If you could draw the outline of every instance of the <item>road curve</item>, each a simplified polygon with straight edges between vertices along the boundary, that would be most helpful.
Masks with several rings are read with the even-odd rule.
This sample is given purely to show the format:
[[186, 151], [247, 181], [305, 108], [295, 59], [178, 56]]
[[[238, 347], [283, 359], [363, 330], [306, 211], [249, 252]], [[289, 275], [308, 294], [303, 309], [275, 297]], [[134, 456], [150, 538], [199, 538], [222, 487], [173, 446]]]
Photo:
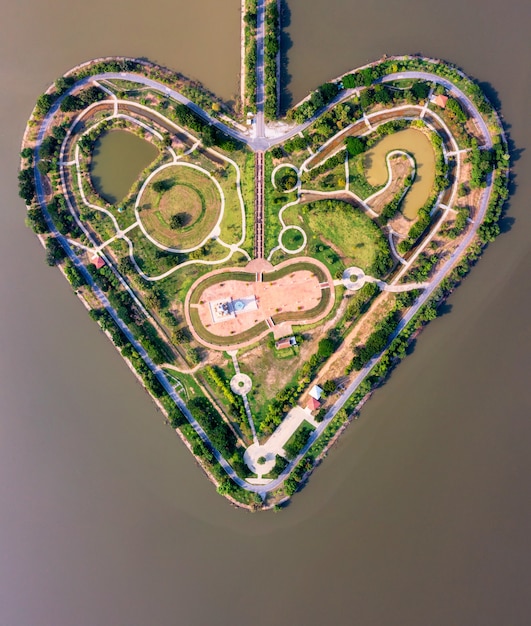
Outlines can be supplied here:
[[[253, 485], [241, 479], [223, 457], [212, 445], [206, 433], [188, 410], [185, 403], [169, 382], [163, 371], [150, 358], [144, 349], [136, 340], [129, 329], [121, 320], [105, 295], [96, 284], [68, 241], [56, 228], [47, 210], [42, 179], [38, 167], [39, 160], [38, 153], [44, 137], [49, 129], [53, 118], [65, 96], [82, 86], [92, 84], [93, 80], [123, 79], [145, 85], [188, 106], [203, 119], [225, 133], [246, 144], [254, 151], [261, 151], [284, 141], [307, 127], [318, 117], [341, 101], [351, 96], [356, 90], [346, 90], [308, 121], [292, 128], [282, 136], [269, 139], [262, 137], [251, 138], [215, 119], [179, 92], [156, 81], [140, 75], [125, 72], [121, 73], [104, 73], [82, 79], [76, 83], [56, 101], [41, 123], [36, 141], [34, 167], [37, 198], [51, 232], [59, 241], [72, 262], [85, 279], [102, 305], [108, 312], [181, 411], [202, 440], [210, 446], [216, 459], [235, 483], [246, 490], [255, 492], [263, 497], [282, 483], [358, 387], [381, 357], [383, 353], [373, 358], [358, 374], [312, 434], [307, 444], [299, 454], [287, 467], [278, 478], [265, 485]], [[489, 174], [477, 217], [462, 242], [438, 272], [414, 305], [404, 316], [390, 341], [398, 335], [438, 288], [441, 282], [468, 247], [485, 215], [492, 191], [492, 174]], [[437, 75], [425, 72], [401, 72], [385, 76], [380, 82], [411, 78], [423, 79], [445, 86], [466, 108], [469, 114], [476, 122], [483, 136], [485, 147], [492, 147], [492, 139], [485, 122], [468, 97], [449, 81]]]

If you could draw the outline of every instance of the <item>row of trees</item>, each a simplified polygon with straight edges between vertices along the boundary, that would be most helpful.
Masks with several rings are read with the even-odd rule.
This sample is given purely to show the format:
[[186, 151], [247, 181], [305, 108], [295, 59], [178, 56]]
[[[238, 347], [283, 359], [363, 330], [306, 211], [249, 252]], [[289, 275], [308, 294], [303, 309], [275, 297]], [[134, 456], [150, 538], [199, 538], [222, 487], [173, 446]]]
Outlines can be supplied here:
[[204, 371], [207, 378], [210, 382], [214, 384], [222, 395], [226, 403], [229, 405], [231, 414], [241, 423], [246, 423], [247, 417], [246, 415], [242, 397], [234, 394], [230, 387], [230, 385], [217, 367], [207, 366]]
[[309, 438], [315, 429], [307, 422], [303, 422], [285, 445], [284, 449], [289, 459], [294, 459], [308, 441]]
[[495, 164], [495, 155], [490, 149], [479, 149], [477, 140], [475, 138], [472, 142], [472, 147], [469, 156], [468, 161], [471, 165], [471, 170], [470, 189], [476, 189], [485, 187], [488, 174], [491, 172]]
[[236, 438], [233, 432], [228, 426], [220, 417], [217, 411], [210, 401], [205, 397], [195, 397], [188, 402], [187, 406], [191, 414], [201, 425], [205, 431], [213, 445], [224, 457], [230, 458], [236, 450]]
[[60, 105], [61, 112], [74, 112], [85, 108], [94, 103], [104, 99], [105, 97], [104, 92], [95, 86], [91, 86], [82, 90], [79, 94], [75, 95], [73, 94], [69, 94], [64, 97]]
[[339, 84], [334, 82], [329, 82], [322, 85], [313, 92], [308, 99], [295, 109], [291, 109], [288, 113], [288, 118], [293, 119], [298, 123], [302, 123], [311, 118], [321, 109], [332, 101], [336, 97], [340, 90]]
[[380, 78], [391, 73], [398, 73], [408, 71], [425, 71], [438, 75], [451, 81], [461, 88], [471, 99], [480, 112], [488, 115], [492, 110], [481, 89], [476, 83], [462, 74], [455, 65], [445, 62], [438, 61], [434, 62], [427, 60], [420, 56], [411, 56], [401, 59], [389, 59], [378, 62], [367, 68], [355, 72], [343, 78], [343, 87], [350, 88], [369, 85]]
[[425, 81], [415, 81], [409, 89], [400, 89], [381, 84], [372, 85], [381, 76], [377, 67], [371, 67], [343, 77], [342, 82], [332, 82], [323, 84], [305, 101], [298, 107], [289, 111], [288, 116], [300, 124], [310, 118], [321, 108], [325, 106], [336, 97], [338, 93], [345, 89], [361, 87], [359, 104], [365, 111], [375, 104], [390, 105], [404, 100], [409, 103], [416, 104], [427, 99], [431, 87]]
[[266, 117], [273, 118], [277, 116], [278, 102], [278, 65], [280, 24], [278, 7], [276, 0], [271, 0], [266, 4], [265, 19], [264, 60], [265, 99], [264, 112]]
[[256, 96], [257, 78], [256, 74], [257, 54], [256, 38], [257, 16], [257, 0], [245, 0], [244, 35], [245, 57], [244, 59], [245, 69], [245, 107], [249, 110], [256, 111]]
[[345, 160], [344, 152], [342, 150], [337, 153], [323, 162], [319, 165], [309, 170], [304, 171], [301, 177], [301, 181], [305, 183], [315, 179], [322, 174], [342, 164], [344, 164]]
[[31, 204], [35, 198], [36, 192], [34, 175], [32, 167], [28, 167], [24, 169], [21, 169], [18, 175], [19, 187], [19, 196], [24, 200], [27, 205]]
[[43, 234], [49, 231], [48, 226], [44, 214], [40, 208], [32, 208], [27, 211], [26, 218], [26, 225], [31, 228], [34, 233], [39, 234]]
[[478, 236], [483, 244], [493, 241], [500, 233], [499, 221], [502, 215], [503, 206], [508, 195], [508, 181], [507, 176], [504, 170], [500, 168], [494, 175], [492, 193], [484, 219], [478, 230]]
[[408, 232], [408, 236], [398, 244], [397, 249], [400, 254], [404, 254], [411, 250], [418, 240], [428, 228], [431, 223], [431, 211], [439, 194], [433, 193], [422, 207], [418, 210], [417, 217], [414, 223], [410, 228]]
[[412, 182], [411, 178], [407, 177], [404, 182], [404, 189], [399, 190], [388, 204], [384, 208], [381, 213], [379, 218], [382, 224], [385, 224], [395, 216], [400, 209], [403, 200], [407, 192], [411, 186]]
[[93, 264], [89, 264], [87, 268], [93, 279], [107, 295], [111, 304], [124, 323], [128, 326], [135, 337], [142, 345], [154, 363], [160, 364], [173, 359], [173, 355], [169, 347], [164, 340], [160, 337], [155, 328], [145, 317], [126, 290], [124, 290], [118, 278], [107, 265], [98, 270]]
[[184, 104], [178, 103], [175, 106], [175, 116], [179, 124], [199, 134], [204, 145], [208, 147], [215, 145], [226, 151], [231, 152], [240, 148], [239, 142], [218, 129], [204, 120], [197, 114]]
[[346, 373], [350, 373], [353, 370], [360, 370], [365, 364], [369, 362], [371, 358], [383, 350], [386, 346], [392, 333], [395, 331], [399, 322], [399, 316], [397, 311], [393, 311], [377, 324], [375, 329], [371, 334], [363, 346], [356, 348], [354, 357], [350, 364], [347, 366]]
[[454, 239], [458, 237], [465, 229], [467, 225], [470, 214], [470, 209], [467, 207], [458, 207], [457, 210], [458, 211], [452, 226], [445, 229], [443, 233], [446, 236], [450, 239]]
[[122, 355], [130, 361], [134, 368], [141, 377], [146, 388], [154, 397], [163, 400], [170, 400], [164, 402], [165, 407], [168, 411], [170, 423], [176, 427], [185, 421], [184, 417], [166, 394], [164, 387], [133, 346], [111, 315], [106, 309], [92, 309], [89, 314], [93, 319], [99, 323], [102, 328], [110, 334], [114, 344], [121, 349]]

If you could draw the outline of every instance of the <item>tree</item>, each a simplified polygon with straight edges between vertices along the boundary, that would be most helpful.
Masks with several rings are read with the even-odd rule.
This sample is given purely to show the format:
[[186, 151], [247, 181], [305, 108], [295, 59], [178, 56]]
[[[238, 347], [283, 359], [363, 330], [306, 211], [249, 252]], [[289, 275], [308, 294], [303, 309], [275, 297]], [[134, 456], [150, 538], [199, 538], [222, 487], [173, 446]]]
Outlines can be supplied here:
[[67, 132], [67, 126], [62, 124], [61, 125], [55, 126], [51, 129], [52, 134], [54, 137], [58, 142], [62, 142], [66, 136]]
[[339, 88], [338, 83], [329, 82], [331, 83], [325, 83], [319, 87], [319, 91], [324, 102], [324, 103], [328, 103], [338, 94]]
[[46, 242], [46, 261], [48, 265], [53, 266], [57, 264], [60, 261], [65, 258], [66, 254], [63, 248], [59, 242], [55, 237], [49, 237]]
[[25, 147], [21, 152], [21, 157], [25, 159], [29, 159], [31, 161], [33, 158], [33, 150], [29, 147]]
[[333, 354], [334, 350], [334, 342], [328, 338], [324, 338], [319, 342], [318, 349], [318, 356], [324, 359], [329, 358]]
[[85, 89], [80, 93], [79, 98], [81, 104], [87, 106], [104, 98], [104, 94], [97, 86], [92, 86], [86, 89]]
[[157, 181], [153, 183], [153, 189], [157, 194], [161, 194], [169, 190], [173, 185], [172, 181], [169, 179], [164, 179], [162, 180], [157, 180]]
[[356, 78], [354, 74], [349, 74], [345, 76], [344, 76], [342, 80], [343, 86], [346, 89], [351, 89], [356, 87], [357, 83]]
[[65, 92], [75, 81], [74, 77], [70, 76], [67, 77], [63, 76], [58, 78], [55, 82], [55, 88], [59, 95]]
[[460, 104], [457, 100], [453, 98], [449, 98], [446, 105], [446, 109], [451, 113], [458, 122], [465, 123], [468, 119], [466, 114]]
[[73, 264], [71, 260], [67, 260], [65, 267], [65, 273], [69, 281], [74, 289], [77, 289], [87, 283], [84, 277], [77, 268]]
[[133, 271], [134, 267], [131, 260], [129, 256], [126, 256], [121, 258], [118, 265], [118, 269], [121, 274], [125, 274], [125, 275]]
[[35, 196], [35, 184], [33, 172], [32, 168], [27, 168], [20, 171], [18, 175], [19, 185], [19, 193], [20, 197], [24, 199], [27, 204], [31, 203]]
[[53, 103], [54, 99], [50, 94], [45, 93], [41, 94], [37, 100], [36, 107], [36, 111], [38, 115], [44, 116], [48, 112], [51, 107]]
[[372, 83], [375, 77], [374, 76], [372, 68], [369, 67], [364, 69], [360, 72], [362, 83], [365, 87], [369, 87]]
[[186, 329], [184, 328], [179, 328], [174, 331], [172, 335], [172, 339], [174, 343], [179, 344], [186, 342], [188, 342], [190, 338], [188, 333]]
[[202, 141], [205, 147], [209, 147], [215, 144], [216, 140], [215, 130], [212, 126], [208, 125], [203, 128], [201, 135]]
[[190, 222], [190, 217], [188, 213], [181, 212], [175, 214], [171, 216], [170, 221], [170, 228], [174, 230], [179, 230], [186, 226]]
[[372, 90], [369, 88], [362, 91], [360, 97], [360, 103], [363, 109], [365, 110], [369, 108], [372, 104], [373, 102], [373, 94]]
[[297, 184], [297, 176], [295, 172], [291, 170], [280, 178], [278, 185], [279, 189], [283, 191], [287, 191], [293, 189]]
[[429, 94], [430, 90], [429, 85], [425, 82], [418, 81], [413, 84], [411, 90], [417, 100], [423, 100], [427, 98]]
[[81, 99], [77, 96], [70, 94], [65, 97], [61, 103], [60, 107], [61, 111], [66, 112], [72, 112], [78, 110], [82, 107], [83, 103]]
[[52, 135], [50, 135], [41, 141], [41, 145], [39, 151], [41, 158], [45, 159], [49, 159], [54, 157], [59, 146], [57, 139]]
[[366, 139], [361, 137], [355, 137], [349, 136], [346, 141], [347, 149], [350, 157], [354, 157], [366, 151]]
[[327, 395], [333, 393], [336, 389], [336, 384], [334, 380], [327, 380], [323, 385], [323, 390]]
[[48, 174], [52, 168], [50, 161], [44, 160], [40, 160], [37, 166], [40, 173], [44, 176]]
[[29, 209], [27, 212], [26, 225], [30, 227], [36, 234], [42, 234], [48, 232], [48, 227], [46, 221], [42, 212], [40, 209]]

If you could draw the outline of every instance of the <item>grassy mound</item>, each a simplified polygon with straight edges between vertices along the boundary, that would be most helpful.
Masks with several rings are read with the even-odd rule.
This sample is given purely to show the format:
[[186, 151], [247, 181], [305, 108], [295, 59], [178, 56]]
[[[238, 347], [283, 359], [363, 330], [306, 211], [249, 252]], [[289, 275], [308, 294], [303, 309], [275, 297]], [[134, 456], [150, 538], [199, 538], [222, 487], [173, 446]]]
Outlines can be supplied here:
[[341, 257], [343, 264], [347, 267], [353, 265], [360, 267], [368, 274], [376, 276], [384, 276], [392, 266], [392, 259], [388, 243], [382, 231], [366, 214], [345, 202], [337, 200], [324, 200], [310, 203], [304, 206], [303, 211], [305, 222], [311, 231], [334, 249]]
[[200, 244], [214, 228], [219, 218], [221, 207], [221, 197], [215, 184], [206, 174], [189, 167], [176, 165], [160, 171], [151, 181], [143, 193], [139, 207], [140, 218], [146, 230], [157, 242], [170, 247], [182, 249], [192, 248]]

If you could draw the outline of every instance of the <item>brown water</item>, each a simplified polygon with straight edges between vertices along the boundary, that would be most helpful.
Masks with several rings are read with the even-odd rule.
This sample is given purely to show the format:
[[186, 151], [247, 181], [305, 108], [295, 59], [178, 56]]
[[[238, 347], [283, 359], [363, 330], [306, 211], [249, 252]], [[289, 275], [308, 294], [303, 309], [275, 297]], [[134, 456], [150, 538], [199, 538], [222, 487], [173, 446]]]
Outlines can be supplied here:
[[127, 131], [113, 131], [104, 134], [98, 139], [94, 147], [91, 174], [92, 181], [97, 192], [111, 204], [121, 201], [128, 193], [132, 185], [144, 169], [154, 160], [158, 152], [157, 148], [148, 142]]
[[292, 0], [289, 57], [295, 98], [328, 78], [382, 54], [420, 51], [453, 60], [496, 90], [520, 157], [516, 164], [516, 188], [505, 225], [513, 227], [492, 246], [449, 304], [449, 311], [423, 334], [414, 352], [367, 405], [362, 415], [287, 511], [255, 516], [231, 509], [204, 478], [189, 454], [163, 423], [149, 399], [77, 301], [63, 277], [45, 266], [43, 250], [23, 224], [23, 208], [16, 191], [17, 156], [25, 121], [38, 94], [64, 70], [89, 57], [113, 53], [145, 55], [203, 79], [212, 89], [234, 94], [238, 69], [238, 0], [155, 1], [150, 4], [58, 1], [52, 4], [27, 0], [3, 4], [0, 45], [3, 102], [0, 237], [1, 280], [0, 380], [0, 624], [9, 626], [180, 625], [298, 624], [444, 626], [497, 625], [526, 626], [530, 623], [531, 433], [529, 379], [531, 361], [530, 292], [527, 286], [531, 263], [530, 164], [529, 4], [523, 0], [460, 2], [415, 1], [355, 3], [345, 0]]
[[430, 194], [435, 176], [435, 154], [430, 141], [425, 134], [418, 130], [412, 129], [407, 129], [391, 135], [387, 135], [379, 141], [365, 154], [364, 161], [368, 182], [374, 186], [385, 185], [389, 177], [386, 157], [388, 153], [394, 150], [403, 150], [414, 157], [416, 168], [416, 173], [414, 181], [403, 201], [401, 209], [406, 218], [412, 219], [416, 216], [418, 209], [424, 205]]

